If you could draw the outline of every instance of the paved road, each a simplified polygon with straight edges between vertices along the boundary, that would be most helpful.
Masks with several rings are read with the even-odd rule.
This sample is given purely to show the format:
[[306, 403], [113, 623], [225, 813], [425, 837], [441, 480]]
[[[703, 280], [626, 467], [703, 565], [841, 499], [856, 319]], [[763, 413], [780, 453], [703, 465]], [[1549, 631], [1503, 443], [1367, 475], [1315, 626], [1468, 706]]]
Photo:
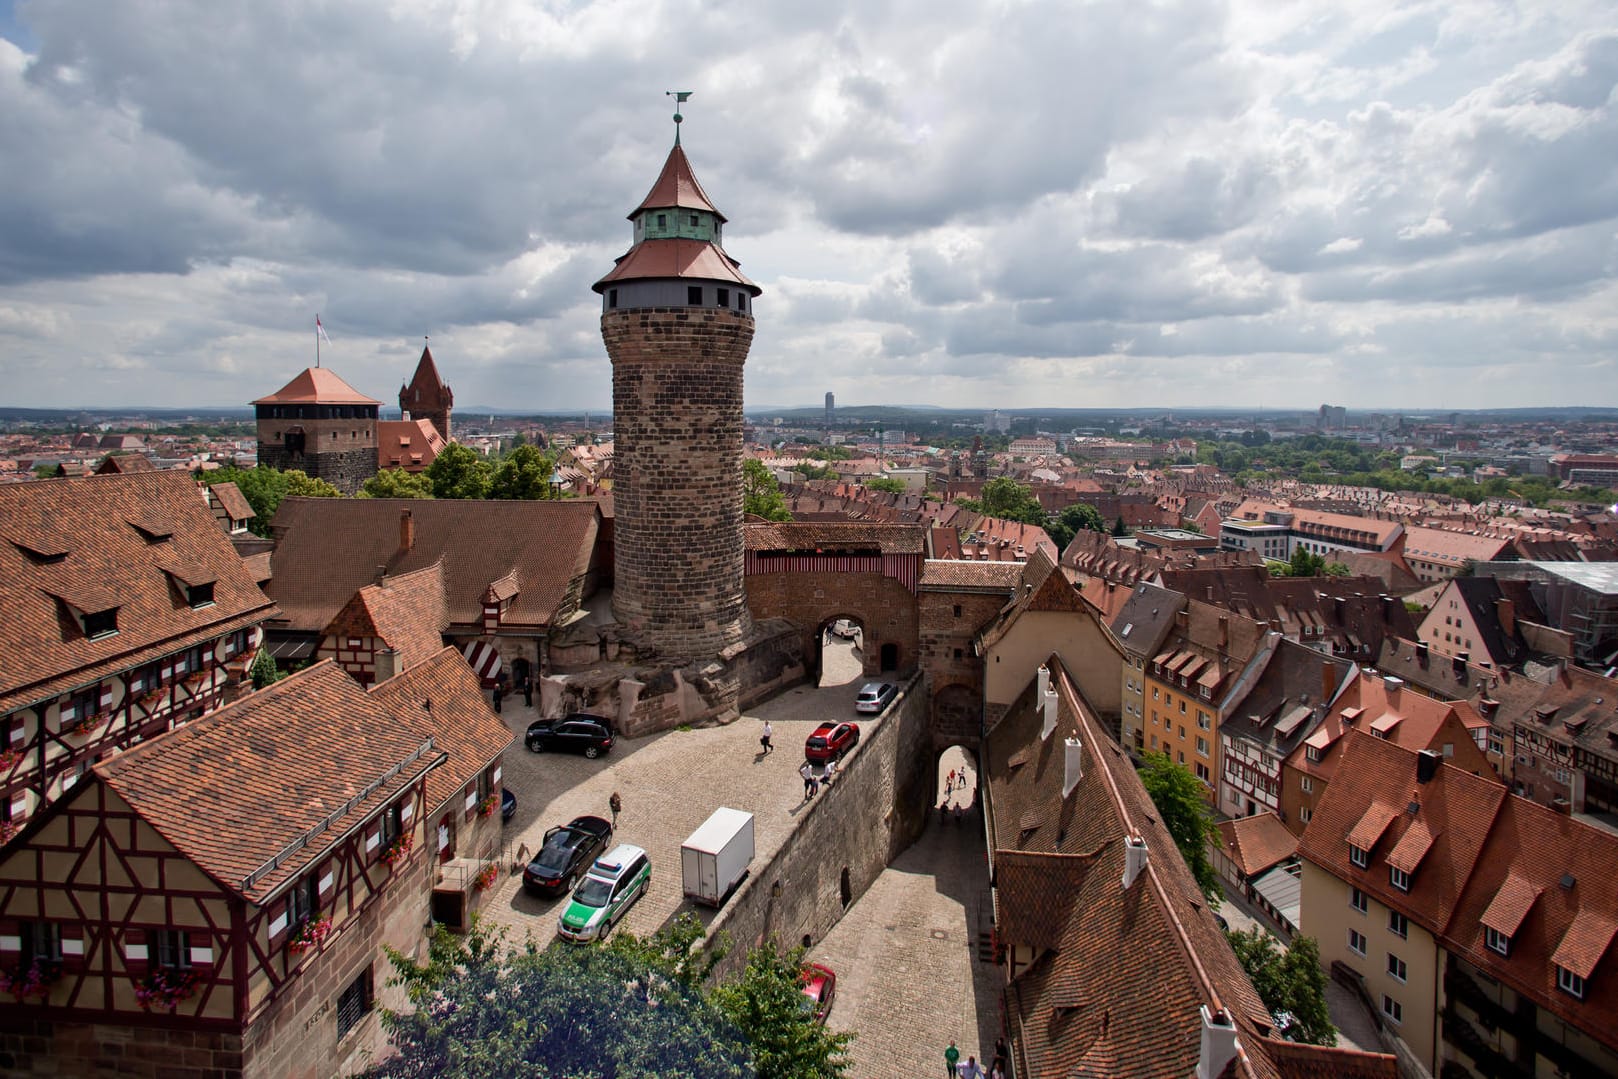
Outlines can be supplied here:
[[[653, 864], [651, 888], [620, 924], [638, 935], [649, 935], [687, 909], [709, 922], [714, 912], [684, 902], [679, 869], [679, 845], [720, 804], [754, 812], [756, 858], [762, 861], [781, 846], [802, 806], [803, 785], [798, 773], [804, 739], [822, 719], [859, 719], [866, 729], [871, 717], [856, 717], [852, 704], [861, 682], [851, 643], [829, 646], [827, 665], [835, 670], [821, 687], [798, 687], [748, 711], [741, 720], [724, 727], [667, 732], [636, 739], [620, 739], [609, 756], [592, 761], [572, 754], [530, 754], [519, 741], [535, 712], [507, 701], [502, 717], [520, 739], [504, 758], [504, 781], [518, 799], [518, 812], [505, 829], [505, 865], [513, 864], [523, 847], [537, 851], [548, 828], [586, 813], [610, 819], [609, 798], [617, 790], [623, 804], [614, 841], [634, 843], [647, 849]], [[503, 877], [483, 907], [485, 917], [508, 929], [511, 943], [521, 943], [530, 933], [541, 946], [552, 940], [565, 900], [536, 897], [522, 891], [520, 876]], [[765, 718], [773, 723], [775, 752], [760, 753], [759, 736]]]

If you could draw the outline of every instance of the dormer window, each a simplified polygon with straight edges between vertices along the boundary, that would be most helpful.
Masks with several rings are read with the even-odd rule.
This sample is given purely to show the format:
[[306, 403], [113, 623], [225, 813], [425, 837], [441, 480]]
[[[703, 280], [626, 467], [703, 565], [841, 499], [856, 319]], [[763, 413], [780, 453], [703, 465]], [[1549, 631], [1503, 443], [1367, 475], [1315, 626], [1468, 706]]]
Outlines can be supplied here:
[[86, 637], [93, 640], [109, 637], [118, 633], [117, 614], [119, 609], [115, 607], [100, 611], [80, 613], [80, 619]]
[[1511, 937], [1493, 928], [1485, 926], [1485, 943], [1488, 948], [1502, 956], [1508, 956], [1510, 952]]
[[1585, 979], [1566, 968], [1559, 965], [1556, 967], [1558, 988], [1576, 998], [1582, 1000], [1585, 995]]
[[1396, 888], [1401, 891], [1406, 892], [1410, 891], [1410, 876], [1408, 872], [1394, 867], [1390, 867], [1390, 883]]
[[211, 606], [215, 603], [214, 590], [216, 585], [211, 581], [187, 586], [187, 603], [194, 609]]
[[1360, 868], [1364, 868], [1368, 867], [1369, 857], [1369, 852], [1351, 843], [1349, 846], [1349, 855], [1351, 863]]
[[1313, 745], [1308, 745], [1306, 748], [1306, 760], [1317, 763], [1320, 759], [1320, 752], [1319, 748]]

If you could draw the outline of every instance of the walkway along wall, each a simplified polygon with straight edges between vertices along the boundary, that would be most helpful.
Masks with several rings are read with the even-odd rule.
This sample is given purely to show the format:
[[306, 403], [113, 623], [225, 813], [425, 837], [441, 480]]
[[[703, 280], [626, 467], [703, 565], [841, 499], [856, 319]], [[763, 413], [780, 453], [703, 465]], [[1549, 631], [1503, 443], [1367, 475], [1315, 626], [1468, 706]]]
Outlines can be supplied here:
[[907, 683], [885, 717], [844, 761], [835, 780], [800, 811], [801, 819], [772, 859], [753, 865], [750, 875], [709, 926], [710, 938], [728, 929], [735, 947], [716, 970], [717, 977], [732, 974], [745, 965], [748, 950], [772, 938], [783, 949], [822, 938], [896, 856], [918, 838], [924, 828], [932, 794], [935, 761], [928, 719], [928, 689], [919, 675]]

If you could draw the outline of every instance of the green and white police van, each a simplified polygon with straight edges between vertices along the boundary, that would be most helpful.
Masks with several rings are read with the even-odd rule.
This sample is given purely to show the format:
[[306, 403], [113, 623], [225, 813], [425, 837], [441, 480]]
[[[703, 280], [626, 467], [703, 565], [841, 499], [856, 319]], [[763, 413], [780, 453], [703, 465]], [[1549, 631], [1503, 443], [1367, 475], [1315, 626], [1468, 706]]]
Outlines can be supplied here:
[[571, 941], [585, 942], [603, 939], [633, 904], [649, 888], [650, 864], [647, 854], [642, 848], [629, 844], [620, 844], [596, 860], [575, 890], [559, 920], [558, 934]]

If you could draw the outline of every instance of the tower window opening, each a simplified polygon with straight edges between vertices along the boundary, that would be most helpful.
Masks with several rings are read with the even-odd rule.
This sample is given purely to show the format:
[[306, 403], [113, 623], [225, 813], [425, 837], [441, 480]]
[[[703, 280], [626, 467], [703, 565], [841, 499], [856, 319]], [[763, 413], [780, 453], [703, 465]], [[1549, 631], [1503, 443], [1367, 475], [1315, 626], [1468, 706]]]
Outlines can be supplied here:
[[618, 305], [618, 289], [610, 289], [608, 295], [608, 304], [609, 308], [616, 308]]
[[745, 293], [738, 293], [736, 306], [739, 311], [746, 311], [745, 297]]
[[716, 306], [728, 307], [730, 300], [729, 290], [725, 288], [718, 288], [717, 295]]
[[689, 215], [689, 222], [692, 227], [699, 225], [699, 216], [694, 213]]
[[688, 286], [688, 305], [701, 305], [702, 301], [702, 288], [699, 286]]
[[663, 228], [667, 226], [667, 218], [665, 214], [659, 214], [657, 217], [657, 223], [658, 227]]

